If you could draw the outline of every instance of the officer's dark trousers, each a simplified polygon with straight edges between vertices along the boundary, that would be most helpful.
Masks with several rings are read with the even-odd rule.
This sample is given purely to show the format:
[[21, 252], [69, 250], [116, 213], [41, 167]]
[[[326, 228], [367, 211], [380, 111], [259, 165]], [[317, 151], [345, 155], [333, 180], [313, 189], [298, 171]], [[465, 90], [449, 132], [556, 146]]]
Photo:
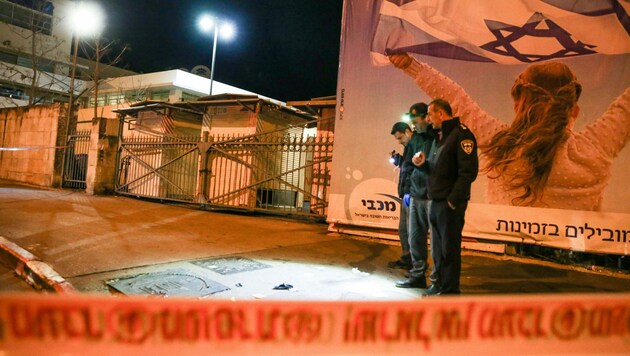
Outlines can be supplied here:
[[436, 284], [440, 294], [460, 294], [461, 257], [461, 248], [462, 232], [464, 225], [464, 220], [467, 203], [460, 203], [455, 210], [450, 208], [446, 200], [433, 200], [431, 204], [430, 213], [431, 239], [431, 251], [435, 266], [435, 272], [437, 279]]
[[428, 248], [429, 216], [429, 211], [430, 201], [426, 199], [411, 197], [411, 202], [409, 210], [409, 243], [413, 268], [409, 272], [410, 278], [420, 278], [424, 279], [428, 265]]
[[404, 203], [401, 202], [400, 207], [400, 214], [399, 227], [398, 232], [402, 250], [400, 260], [411, 265], [412, 262], [410, 253], [409, 238], [408, 230], [409, 220], [409, 208], [405, 207]]

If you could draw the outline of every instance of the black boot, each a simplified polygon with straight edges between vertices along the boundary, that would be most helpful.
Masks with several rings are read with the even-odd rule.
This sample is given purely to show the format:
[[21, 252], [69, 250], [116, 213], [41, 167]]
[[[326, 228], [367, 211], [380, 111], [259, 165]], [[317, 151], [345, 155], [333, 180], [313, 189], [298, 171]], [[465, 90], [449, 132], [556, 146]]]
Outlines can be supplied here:
[[426, 291], [426, 295], [432, 296], [433, 295], [437, 295], [440, 293], [439, 289], [436, 284], [432, 284]]
[[408, 270], [412, 267], [411, 263], [405, 262], [399, 259], [399, 260], [392, 261], [388, 262], [387, 266], [390, 268], [397, 269], [404, 269]]
[[426, 281], [424, 278], [416, 278], [410, 277], [412, 278], [408, 278], [400, 280], [396, 282], [396, 287], [403, 288], [427, 288]]

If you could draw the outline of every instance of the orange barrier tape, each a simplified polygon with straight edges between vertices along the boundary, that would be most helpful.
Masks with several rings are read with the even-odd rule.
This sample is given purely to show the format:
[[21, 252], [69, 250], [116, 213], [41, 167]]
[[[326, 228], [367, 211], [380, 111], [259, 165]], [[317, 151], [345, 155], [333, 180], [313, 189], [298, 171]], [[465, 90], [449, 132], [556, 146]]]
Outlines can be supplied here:
[[57, 296], [33, 295], [0, 295], [0, 351], [7, 351], [11, 354], [103, 354], [134, 355], [139, 353], [156, 355], [179, 354], [277, 354], [287, 349], [292, 354], [464, 354], [502, 355], [545, 354], [630, 354], [630, 294], [598, 295], [578, 295], [451, 297], [436, 297], [400, 302], [243, 301], [176, 299], [160, 299], [129, 297], [121, 298], [79, 295]]

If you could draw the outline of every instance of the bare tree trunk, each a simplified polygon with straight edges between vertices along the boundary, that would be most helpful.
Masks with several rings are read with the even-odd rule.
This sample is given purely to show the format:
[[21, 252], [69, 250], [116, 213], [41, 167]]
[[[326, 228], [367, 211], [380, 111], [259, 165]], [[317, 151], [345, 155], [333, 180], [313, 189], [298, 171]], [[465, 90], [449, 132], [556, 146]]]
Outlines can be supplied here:
[[96, 57], [94, 75], [94, 114], [93, 118], [97, 118], [98, 116], [98, 97], [99, 75], [100, 52], [100, 40], [98, 37], [95, 42], [96, 46]]
[[[18, 98], [8, 98], [16, 106], [22, 105], [19, 101], [28, 99], [28, 105], [32, 106], [47, 100], [52, 101], [54, 96], [61, 96], [65, 94], [58, 94], [51, 90], [55, 86], [62, 86], [66, 83], [63, 78], [52, 75], [43, 84], [40, 80], [46, 71], [42, 69], [57, 58], [54, 53], [65, 42], [54, 35], [49, 26], [58, 25], [61, 19], [47, 14], [45, 8], [50, 3], [46, 0], [30, 0], [15, 3], [24, 3], [26, 7], [32, 9], [29, 26], [24, 23], [14, 26], [9, 26], [9, 30], [16, 36], [20, 37], [26, 43], [30, 43], [30, 54], [27, 48], [17, 48], [18, 53], [22, 52], [22, 56], [30, 59], [30, 67], [25, 67], [21, 61], [12, 63], [0, 62], [0, 75], [5, 81], [5, 85], [11, 86], [16, 92]], [[22, 18], [24, 22], [30, 18]], [[47, 56], [52, 53], [52, 58]], [[50, 25], [45, 25], [51, 21]]]
[[37, 89], [37, 74], [36, 45], [36, 38], [37, 32], [35, 28], [32, 28], [31, 45], [31, 68], [33, 72], [32, 76], [29, 97], [29, 106], [32, 106], [34, 102]]

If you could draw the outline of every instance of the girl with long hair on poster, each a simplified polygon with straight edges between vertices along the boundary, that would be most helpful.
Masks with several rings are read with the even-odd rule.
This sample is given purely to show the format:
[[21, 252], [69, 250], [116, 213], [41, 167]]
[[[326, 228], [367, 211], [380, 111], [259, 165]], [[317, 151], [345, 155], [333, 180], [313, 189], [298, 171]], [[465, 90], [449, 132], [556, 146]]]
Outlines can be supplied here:
[[610, 180], [612, 161], [625, 146], [630, 137], [630, 88], [612, 102], [605, 113], [578, 132], [572, 131], [579, 112], [578, 102], [582, 88], [575, 75], [566, 64], [559, 62], [546, 62], [529, 65], [514, 82], [511, 92], [514, 103], [515, 117], [510, 125], [491, 116], [485, 111], [456, 83], [429, 65], [418, 61], [407, 54], [393, 54], [388, 57], [393, 64], [413, 78], [418, 86], [432, 98], [441, 98], [450, 102], [454, 110], [477, 137], [483, 169], [488, 179], [487, 202], [493, 204], [595, 211], [601, 210], [604, 189]]

